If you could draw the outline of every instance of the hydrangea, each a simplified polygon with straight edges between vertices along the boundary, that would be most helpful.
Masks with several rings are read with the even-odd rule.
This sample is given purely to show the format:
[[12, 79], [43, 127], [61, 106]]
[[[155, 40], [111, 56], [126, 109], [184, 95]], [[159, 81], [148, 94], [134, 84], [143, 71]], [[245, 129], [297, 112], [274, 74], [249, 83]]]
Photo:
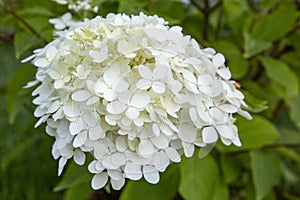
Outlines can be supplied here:
[[98, 12], [99, 7], [97, 6], [92, 6], [92, 0], [52, 0], [59, 4], [64, 5], [68, 5], [68, 9], [71, 10], [75, 10], [73, 11], [77, 12], [81, 10], [84, 10], [89, 11]]
[[67, 161], [72, 158], [79, 166], [85, 163], [86, 153], [92, 154], [93, 159], [88, 165], [88, 170], [94, 174], [91, 183], [93, 189], [101, 189], [109, 181], [113, 188], [118, 190], [124, 186], [125, 179], [138, 180], [144, 177], [146, 181], [153, 184], [157, 183], [161, 173], [173, 162], [181, 162], [181, 154], [190, 158], [194, 153], [195, 147], [207, 148], [219, 139], [226, 145], [241, 146], [233, 114], [237, 113], [251, 119], [250, 114], [242, 110], [244, 96], [234, 85], [229, 69], [225, 65], [224, 55], [215, 52], [212, 48], [201, 48], [193, 38], [182, 33], [182, 28], [178, 26], [169, 27], [164, 19], [157, 16], [148, 16], [141, 13], [136, 16], [128, 16], [124, 14], [108, 14], [105, 18], [99, 17], [81, 22], [73, 22], [67, 30], [59, 32], [57, 38], [41, 49], [35, 50], [33, 55], [23, 61], [31, 61], [37, 67], [36, 80], [27, 85], [39, 84], [31, 95], [36, 96], [33, 102], [37, 106], [33, 115], [39, 119], [35, 127], [46, 121], [46, 132], [55, 139], [52, 150], [53, 157], [59, 160], [58, 174], [61, 174]]

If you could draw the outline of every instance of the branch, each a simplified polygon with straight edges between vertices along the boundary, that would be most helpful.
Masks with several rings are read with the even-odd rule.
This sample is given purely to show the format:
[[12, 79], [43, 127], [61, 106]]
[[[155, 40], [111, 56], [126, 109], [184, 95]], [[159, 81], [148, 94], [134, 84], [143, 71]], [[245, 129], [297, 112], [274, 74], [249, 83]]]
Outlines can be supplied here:
[[204, 8], [201, 7], [196, 1], [197, 0], [191, 0], [191, 4], [195, 6], [200, 12], [204, 13], [205, 12]]
[[209, 20], [210, 14], [214, 11], [222, 4], [222, 0], [220, 0], [212, 7], [210, 7], [209, 2], [209, 0], [205, 0], [204, 3], [204, 8], [199, 5], [196, 1], [197, 0], [191, 0], [191, 4], [195, 6], [199, 11], [203, 13], [204, 17], [204, 24], [203, 35], [203, 39], [206, 41], [208, 41], [209, 25]]
[[4, 42], [7, 42], [12, 43], [13, 42], [13, 38], [9, 35], [5, 34], [0, 34], [0, 40]]
[[15, 12], [11, 6], [4, 3], [2, 5], [5, 11], [9, 13], [19, 21], [27, 28], [37, 37], [41, 39], [44, 43], [48, 43], [47, 42], [33, 27], [20, 16]]

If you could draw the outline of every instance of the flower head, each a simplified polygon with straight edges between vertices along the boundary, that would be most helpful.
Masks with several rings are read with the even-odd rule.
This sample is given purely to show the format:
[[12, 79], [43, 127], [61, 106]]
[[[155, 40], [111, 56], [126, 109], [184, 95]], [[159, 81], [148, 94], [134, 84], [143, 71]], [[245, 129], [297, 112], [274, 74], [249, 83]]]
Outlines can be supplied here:
[[94, 12], [98, 12], [98, 6], [92, 6], [92, 0], [52, 0], [59, 4], [64, 5], [68, 5], [68, 9], [71, 10], [73, 10], [77, 12], [81, 10], [85, 10], [88, 11], [90, 10]]
[[137, 180], [143, 177], [150, 183], [156, 184], [159, 180], [159, 172], [163, 172], [171, 162], [180, 162], [182, 151], [187, 158], [193, 155], [195, 147], [203, 147], [213, 144], [219, 139], [226, 145], [233, 144], [237, 146], [241, 146], [233, 113], [241, 113], [246, 117], [251, 118], [247, 112], [241, 110], [244, 95], [235, 88], [230, 72], [226, 67], [224, 56], [210, 48], [204, 49], [200, 47], [196, 41], [187, 35], [183, 35], [181, 27], [168, 27], [165, 20], [156, 16], [147, 16], [141, 13], [137, 16], [128, 16], [124, 14], [108, 14], [105, 18], [99, 17], [81, 22], [72, 22], [68, 30], [60, 32], [57, 38], [43, 48], [34, 51], [34, 55], [30, 57], [37, 68], [36, 79], [39, 85], [32, 94], [37, 97], [33, 101], [37, 106], [34, 115], [40, 118], [36, 125], [46, 122], [46, 132], [55, 138], [52, 151], [54, 158], [59, 160], [59, 175], [68, 159], [73, 158], [78, 165], [84, 165], [86, 153], [91, 153], [94, 159], [88, 166], [89, 171], [94, 174], [91, 185], [95, 189], [103, 188], [109, 179], [113, 189], [119, 189], [125, 184], [125, 178]]

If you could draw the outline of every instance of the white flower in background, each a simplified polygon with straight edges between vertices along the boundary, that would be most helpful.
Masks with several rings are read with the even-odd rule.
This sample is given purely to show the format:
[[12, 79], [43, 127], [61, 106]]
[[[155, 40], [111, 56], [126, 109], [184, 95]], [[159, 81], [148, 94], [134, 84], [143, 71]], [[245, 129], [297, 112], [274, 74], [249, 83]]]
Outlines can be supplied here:
[[68, 12], [64, 14], [61, 17], [57, 18], [53, 18], [49, 19], [49, 22], [55, 26], [53, 27], [57, 30], [62, 30], [67, 28], [70, 27], [73, 22], [72, 18], [72, 14]]
[[68, 5], [68, 9], [71, 10], [73, 10], [77, 12], [81, 10], [92, 11], [96, 13], [97, 11], [98, 13], [98, 6], [92, 6], [92, 0], [52, 0], [59, 4], [64, 5]]
[[[183, 36], [180, 27], [168, 27], [165, 20], [156, 16], [147, 16], [141, 13], [137, 16], [108, 14], [106, 18], [99, 17], [81, 22], [72, 22], [67, 30], [58, 32], [58, 37], [45, 47], [34, 51], [34, 55], [23, 61], [33, 59], [32, 63], [37, 67], [36, 81], [28, 84], [29, 86], [40, 83], [33, 93], [35, 97], [34, 102], [37, 106], [34, 115], [40, 118], [36, 125], [46, 122], [46, 131], [50, 136], [55, 137], [52, 152], [54, 158], [59, 160], [59, 175], [62, 172], [67, 160], [73, 158], [78, 165], [84, 165], [86, 153], [92, 153], [94, 160], [88, 164], [88, 170], [95, 175], [92, 180], [92, 188], [97, 189], [104, 187], [109, 179], [113, 189], [119, 189], [123, 187], [125, 179], [138, 180], [143, 177], [150, 183], [156, 184], [159, 180], [159, 172], [163, 172], [171, 162], [180, 162], [182, 153], [188, 157], [193, 155], [195, 147], [210, 148], [220, 138], [225, 145], [233, 144], [237, 146], [241, 146], [233, 114], [238, 113], [248, 118], [252, 117], [245, 111], [241, 110], [241, 106], [245, 104], [243, 100], [244, 96], [234, 86], [234, 81], [230, 80], [231, 76], [230, 71], [226, 68], [224, 56], [210, 48], [204, 49], [200, 48], [196, 41], [189, 36]], [[67, 24], [68, 14], [59, 21], [51, 20], [55, 24]]]

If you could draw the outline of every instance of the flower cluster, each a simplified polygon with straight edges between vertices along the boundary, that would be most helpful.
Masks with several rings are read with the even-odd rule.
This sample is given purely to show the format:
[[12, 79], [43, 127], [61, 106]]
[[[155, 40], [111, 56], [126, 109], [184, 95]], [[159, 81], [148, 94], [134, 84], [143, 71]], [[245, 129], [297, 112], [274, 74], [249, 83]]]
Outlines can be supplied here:
[[229, 70], [225, 65], [225, 60], [224, 56], [210, 48], [202, 49], [196, 41], [187, 35], [183, 35], [181, 27], [175, 26], [169, 27], [164, 19], [154, 16], [147, 16], [142, 13], [137, 16], [128, 16], [124, 14], [108, 14], [105, 18], [99, 17], [81, 22], [72, 23], [68, 30], [59, 32], [57, 38], [41, 49], [35, 50], [33, 55], [23, 62], [33, 59], [32, 63], [37, 67], [36, 80], [28, 85], [39, 84], [32, 94], [36, 96], [33, 103], [37, 105], [34, 115], [39, 118], [36, 127], [46, 121], [46, 131], [50, 136], [55, 137], [52, 152], [55, 159], [59, 159], [59, 173], [60, 175], [68, 159], [73, 158], [78, 165], [84, 165], [86, 153], [91, 153], [94, 159], [89, 163], [88, 170], [94, 174], [92, 181], [92, 188], [97, 189], [104, 187], [109, 179], [113, 189], [121, 189], [125, 182], [125, 178], [137, 181], [143, 177], [150, 183], [154, 184], [159, 181], [159, 172], [164, 172], [170, 163], [181, 161], [181, 153], [190, 158], [193, 154], [195, 147], [204, 147], [214, 143], [219, 139], [226, 145], [233, 144], [237, 146], [241, 146], [233, 114], [237, 113], [251, 119], [249, 114], [241, 109], [244, 102], [242, 93], [236, 89]]
[[98, 6], [92, 6], [92, 0], [52, 0], [59, 4], [64, 5], [68, 5], [68, 9], [71, 10], [75, 10], [73, 11], [77, 12], [81, 10], [92, 11], [96, 13], [97, 11], [98, 13]]

